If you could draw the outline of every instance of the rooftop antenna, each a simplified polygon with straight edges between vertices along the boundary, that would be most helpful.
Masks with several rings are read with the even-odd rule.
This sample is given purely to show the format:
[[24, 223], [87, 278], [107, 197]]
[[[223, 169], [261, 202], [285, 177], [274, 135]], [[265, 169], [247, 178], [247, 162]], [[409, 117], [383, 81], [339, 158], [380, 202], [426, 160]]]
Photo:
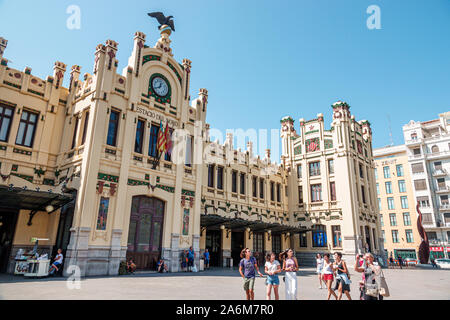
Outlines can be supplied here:
[[388, 122], [389, 133], [390, 139], [390, 146], [392, 147], [394, 144], [393, 139], [391, 126], [391, 122], [389, 114], [387, 114]]

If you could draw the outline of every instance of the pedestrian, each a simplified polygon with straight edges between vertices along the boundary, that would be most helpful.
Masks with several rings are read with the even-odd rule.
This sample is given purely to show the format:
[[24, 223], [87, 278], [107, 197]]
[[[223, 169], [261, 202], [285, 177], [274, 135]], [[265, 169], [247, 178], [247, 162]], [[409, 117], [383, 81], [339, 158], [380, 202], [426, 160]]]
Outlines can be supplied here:
[[263, 276], [258, 268], [257, 262], [255, 258], [251, 256], [251, 249], [246, 248], [241, 251], [240, 255], [241, 259], [239, 266], [239, 271], [244, 280], [244, 290], [246, 293], [246, 300], [254, 300], [254, 287], [256, 272], [262, 277]]
[[323, 281], [324, 283], [323, 276], [323, 272], [322, 274], [323, 268], [323, 263], [324, 261], [320, 253], [319, 252], [316, 256], [316, 272], [318, 276], [319, 284], [319, 289], [323, 289], [322, 284]]
[[364, 274], [364, 283], [363, 300], [383, 300], [383, 296], [379, 295], [379, 285], [377, 279], [381, 272], [381, 267], [375, 264], [373, 255], [370, 253], [366, 253], [364, 256], [364, 262], [362, 266], [359, 266], [358, 260], [355, 264], [355, 271], [359, 272]]
[[[362, 279], [359, 283], [360, 296], [360, 300], [365, 300], [363, 299], [364, 287], [364, 283], [365, 277], [363, 272], [362, 275]], [[364, 263], [364, 261], [363, 256], [358, 254], [356, 258], [356, 264], [361, 267]]]
[[210, 258], [210, 254], [207, 248], [206, 247], [204, 254], [203, 253], [204, 257], [204, 267], [205, 269], [209, 269]]
[[265, 272], [268, 276], [266, 281], [267, 287], [266, 299], [271, 301], [271, 295], [272, 287], [274, 292], [275, 300], [279, 300], [279, 294], [278, 289], [280, 284], [278, 274], [282, 272], [280, 264], [276, 259], [276, 255], [272, 252], [266, 256]]
[[188, 255], [188, 271], [191, 272], [192, 272], [192, 269], [194, 265], [194, 262], [195, 254], [193, 249], [192, 246], [189, 248]]
[[292, 249], [288, 249], [280, 254], [280, 258], [283, 262], [283, 269], [285, 272], [285, 292], [286, 300], [297, 300], [297, 276], [296, 272], [298, 271], [298, 263], [296, 258]]
[[330, 256], [327, 252], [324, 256], [323, 276], [324, 280], [326, 283], [328, 291], [327, 300], [330, 300], [331, 295], [333, 295], [337, 301], [337, 296], [332, 288], [332, 284], [334, 279], [334, 273], [333, 264], [330, 260]]
[[436, 262], [435, 263], [435, 259], [432, 258], [431, 261], [432, 267], [434, 268], [438, 268]]
[[337, 274], [336, 279], [336, 284], [334, 290], [338, 290], [338, 296], [337, 300], [341, 300], [343, 292], [347, 296], [348, 300], [352, 300], [350, 294], [350, 276], [347, 267], [346, 262], [342, 260], [342, 255], [339, 251], [334, 254], [335, 261], [333, 266]]
[[59, 271], [60, 267], [61, 268], [63, 260], [62, 249], [58, 249], [57, 252], [57, 254], [51, 267], [49, 270], [49, 274], [52, 275], [55, 271]]
[[394, 262], [394, 261], [393, 257], [392, 252], [391, 252], [389, 260], [390, 264], [390, 266], [395, 267]]
[[398, 263], [400, 267], [401, 270], [403, 265], [403, 260], [401, 256], [399, 254], [398, 259]]
[[188, 262], [187, 255], [187, 251], [185, 250], [183, 250], [181, 258], [181, 267], [183, 272], [186, 272], [187, 270], [187, 260]]
[[131, 257], [127, 263], [127, 272], [132, 273], [134, 273], [136, 269], [136, 265]]
[[168, 272], [168, 268], [163, 259], [162, 258], [158, 261], [157, 266], [157, 272], [159, 273], [163, 273]]

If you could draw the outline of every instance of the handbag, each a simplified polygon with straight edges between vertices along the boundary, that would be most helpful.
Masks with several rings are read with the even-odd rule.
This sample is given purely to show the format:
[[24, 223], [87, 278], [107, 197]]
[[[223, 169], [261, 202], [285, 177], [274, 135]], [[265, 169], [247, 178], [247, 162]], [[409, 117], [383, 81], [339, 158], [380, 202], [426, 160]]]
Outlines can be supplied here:
[[379, 293], [378, 285], [376, 284], [367, 284], [366, 282], [365, 287], [365, 294], [369, 296], [376, 297], [378, 297]]
[[386, 281], [384, 275], [385, 274], [381, 271], [379, 282], [379, 294], [384, 297], [389, 297], [390, 295], [389, 289]]

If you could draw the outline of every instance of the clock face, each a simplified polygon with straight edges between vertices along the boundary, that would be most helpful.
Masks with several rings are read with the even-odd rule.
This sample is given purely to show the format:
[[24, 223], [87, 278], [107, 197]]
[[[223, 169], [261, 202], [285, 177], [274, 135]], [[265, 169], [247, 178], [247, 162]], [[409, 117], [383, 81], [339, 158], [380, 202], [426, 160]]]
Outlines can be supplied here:
[[169, 89], [169, 87], [166, 81], [160, 77], [158, 76], [152, 79], [152, 88], [155, 93], [159, 96], [161, 97], [165, 97], [168, 93]]

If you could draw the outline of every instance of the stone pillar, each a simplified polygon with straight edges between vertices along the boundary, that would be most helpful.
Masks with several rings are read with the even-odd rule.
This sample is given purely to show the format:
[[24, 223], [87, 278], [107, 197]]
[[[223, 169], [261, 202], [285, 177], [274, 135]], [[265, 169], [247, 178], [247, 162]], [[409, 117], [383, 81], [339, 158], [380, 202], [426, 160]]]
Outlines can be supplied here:
[[122, 230], [120, 229], [113, 229], [112, 232], [111, 241], [111, 245], [108, 264], [108, 275], [118, 275], [119, 268], [121, 260], [123, 257], [121, 255], [121, 244]]
[[70, 230], [71, 234], [70, 238], [70, 242], [67, 249], [64, 265], [64, 276], [69, 276], [73, 274], [68, 272], [70, 266], [77, 266], [80, 270], [80, 276], [86, 276], [87, 270], [88, 250], [89, 236], [91, 231], [89, 227], [81, 227], [77, 228], [73, 228]]
[[225, 230], [221, 230], [221, 239], [222, 259], [222, 265], [223, 267], [227, 267], [227, 265], [226, 264], [228, 259], [231, 258], [231, 230], [228, 231], [230, 231], [228, 234], [228, 239], [227, 236], [227, 229], [223, 229]]

